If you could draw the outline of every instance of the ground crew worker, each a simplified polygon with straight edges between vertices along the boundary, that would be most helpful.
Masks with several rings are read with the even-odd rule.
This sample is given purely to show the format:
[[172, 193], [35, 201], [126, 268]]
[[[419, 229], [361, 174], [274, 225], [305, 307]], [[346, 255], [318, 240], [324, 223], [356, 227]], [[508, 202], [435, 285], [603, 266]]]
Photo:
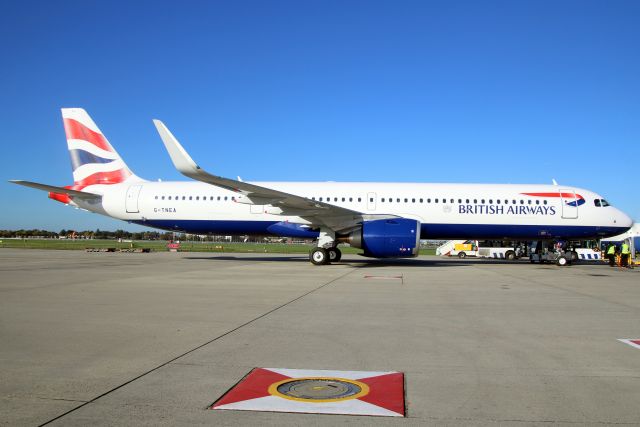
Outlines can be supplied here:
[[607, 256], [609, 260], [609, 263], [610, 267], [614, 267], [615, 263], [615, 245], [612, 243], [610, 243], [607, 249]]
[[621, 246], [621, 267], [628, 267], [629, 265], [630, 250], [629, 245], [626, 241], [624, 241]]

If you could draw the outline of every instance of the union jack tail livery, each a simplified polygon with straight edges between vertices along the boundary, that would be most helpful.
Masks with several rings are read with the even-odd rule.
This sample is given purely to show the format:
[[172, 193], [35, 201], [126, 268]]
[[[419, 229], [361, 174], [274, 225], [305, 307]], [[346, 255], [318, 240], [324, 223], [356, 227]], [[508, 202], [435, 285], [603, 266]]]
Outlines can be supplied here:
[[[128, 181], [144, 181], [132, 173], [119, 155], [111, 145], [85, 110], [81, 108], [62, 108], [63, 121], [72, 168], [74, 181], [74, 185], [62, 187], [67, 190], [81, 191], [86, 187], [94, 185], [109, 185], [122, 183]], [[73, 200], [69, 193], [50, 191], [49, 198], [68, 204]]]
[[135, 176], [83, 108], [64, 108], [62, 112], [63, 120], [72, 167], [74, 180], [74, 189], [79, 190], [90, 185], [103, 184], [110, 185], [124, 182], [128, 179]]

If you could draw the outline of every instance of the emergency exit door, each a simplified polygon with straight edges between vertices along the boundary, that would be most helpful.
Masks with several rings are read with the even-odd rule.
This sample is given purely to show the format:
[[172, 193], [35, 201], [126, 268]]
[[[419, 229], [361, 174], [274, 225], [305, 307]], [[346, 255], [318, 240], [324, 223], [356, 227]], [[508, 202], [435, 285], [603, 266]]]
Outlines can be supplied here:
[[569, 219], [574, 219], [578, 218], [578, 198], [575, 193], [575, 191], [570, 189], [561, 189], [560, 194], [562, 209], [562, 218]]
[[371, 192], [367, 193], [367, 210], [370, 211], [375, 211], [376, 209], [377, 196], [375, 192]]
[[126, 195], [126, 213], [138, 213], [139, 211], [138, 204], [138, 200], [142, 185], [133, 185], [128, 188]]

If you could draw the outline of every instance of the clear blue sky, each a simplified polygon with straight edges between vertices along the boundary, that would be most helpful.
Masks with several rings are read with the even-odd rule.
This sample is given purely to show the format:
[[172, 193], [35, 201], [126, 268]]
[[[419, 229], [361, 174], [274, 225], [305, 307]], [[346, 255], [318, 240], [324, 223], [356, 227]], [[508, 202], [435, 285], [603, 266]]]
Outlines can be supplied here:
[[55, 1], [5, 1], [0, 8], [0, 107], [2, 148], [0, 228], [141, 229], [128, 224], [73, 209], [48, 199], [45, 193], [5, 183], [9, 179], [24, 179], [59, 185], [73, 182], [59, 108], [84, 107], [136, 174], [148, 179], [183, 179], [172, 166], [150, 119], [161, 118], [203, 167], [218, 174], [250, 180], [548, 183], [552, 180], [595, 190], [636, 219], [640, 219], [640, 202], [637, 194], [640, 124], [640, 2], [635, 1], [532, 1], [135, 1], [119, 2]]

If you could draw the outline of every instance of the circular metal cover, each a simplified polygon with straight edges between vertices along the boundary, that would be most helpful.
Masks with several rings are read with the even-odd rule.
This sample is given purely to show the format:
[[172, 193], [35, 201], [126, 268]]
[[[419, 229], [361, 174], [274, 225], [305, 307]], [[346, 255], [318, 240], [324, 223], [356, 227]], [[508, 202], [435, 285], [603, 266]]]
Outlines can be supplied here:
[[369, 387], [365, 384], [358, 381], [336, 378], [295, 378], [279, 382], [271, 385], [269, 389], [270, 393], [277, 396], [293, 400], [300, 400], [312, 402], [322, 402], [355, 399], [369, 393]]

